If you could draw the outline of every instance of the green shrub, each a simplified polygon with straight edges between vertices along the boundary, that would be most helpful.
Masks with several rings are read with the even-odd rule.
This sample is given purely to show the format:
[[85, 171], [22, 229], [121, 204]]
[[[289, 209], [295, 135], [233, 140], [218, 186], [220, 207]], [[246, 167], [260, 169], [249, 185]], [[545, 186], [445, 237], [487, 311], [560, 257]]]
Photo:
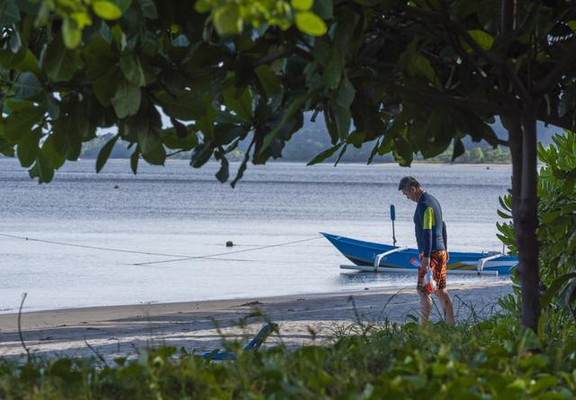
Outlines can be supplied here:
[[546, 315], [546, 327], [537, 335], [523, 327], [514, 316], [497, 315], [478, 324], [463, 324], [453, 328], [441, 323], [421, 326], [411, 322], [403, 326], [394, 324], [354, 327], [325, 346], [304, 346], [292, 351], [280, 346], [258, 352], [240, 351], [237, 361], [221, 362], [208, 362], [185, 351], [178, 353], [172, 348], [152, 349], [133, 361], [120, 360], [113, 366], [100, 366], [93, 360], [63, 358], [55, 360], [33, 359], [23, 364], [5, 360], [0, 365], [0, 398], [5, 399], [331, 399], [403, 399], [408, 398], [431, 399], [570, 399], [576, 394], [576, 328], [559, 313], [552, 311]]
[[[570, 312], [576, 320], [575, 304], [576, 300], [576, 147], [576, 135], [568, 131], [563, 135], [557, 135], [553, 137], [553, 144], [546, 148], [539, 144], [538, 156], [543, 165], [540, 170], [538, 182], [538, 195], [539, 199], [538, 210], [540, 224], [538, 228], [538, 234], [540, 255], [539, 260], [539, 268], [541, 280], [546, 288], [546, 292], [542, 298], [543, 309], [552, 305], [559, 306]], [[500, 239], [515, 253], [515, 236], [511, 223], [498, 224]], [[503, 210], [498, 214], [505, 218], [510, 218], [511, 206], [510, 195], [500, 200]]]

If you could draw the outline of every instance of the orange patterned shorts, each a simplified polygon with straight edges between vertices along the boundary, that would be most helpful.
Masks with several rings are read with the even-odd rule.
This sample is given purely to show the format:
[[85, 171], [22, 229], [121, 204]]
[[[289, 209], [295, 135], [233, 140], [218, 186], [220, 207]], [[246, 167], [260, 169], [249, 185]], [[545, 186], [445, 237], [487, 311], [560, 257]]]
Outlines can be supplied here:
[[[438, 289], [446, 289], [446, 267], [448, 256], [446, 251], [442, 250], [443, 251], [435, 251], [431, 252], [430, 261], [430, 268], [432, 268], [434, 278], [436, 281]], [[419, 268], [418, 272], [418, 276], [417, 289], [421, 292], [426, 293], [423, 286], [423, 280], [426, 272], [423, 268]], [[420, 254], [420, 259], [422, 259], [422, 254]]]

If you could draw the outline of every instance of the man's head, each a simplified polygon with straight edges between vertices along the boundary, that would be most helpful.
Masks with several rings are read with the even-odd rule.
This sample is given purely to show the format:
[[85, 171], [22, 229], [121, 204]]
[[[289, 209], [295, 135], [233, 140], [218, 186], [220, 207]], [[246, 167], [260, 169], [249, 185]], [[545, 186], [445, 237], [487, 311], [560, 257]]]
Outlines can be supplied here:
[[410, 200], [417, 202], [419, 201], [421, 195], [424, 191], [419, 182], [415, 178], [410, 176], [405, 176], [407, 177], [402, 178], [399, 184], [398, 189]]

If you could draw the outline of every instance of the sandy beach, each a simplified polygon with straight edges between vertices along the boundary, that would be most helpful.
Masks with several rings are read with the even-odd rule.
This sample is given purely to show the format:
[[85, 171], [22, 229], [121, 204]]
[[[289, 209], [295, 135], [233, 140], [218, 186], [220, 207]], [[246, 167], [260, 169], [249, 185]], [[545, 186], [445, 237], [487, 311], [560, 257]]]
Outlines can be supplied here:
[[[392, 290], [388, 289], [371, 289], [351, 292], [214, 301], [85, 308], [23, 313], [21, 317], [22, 334], [26, 347], [34, 354], [40, 356], [98, 356], [108, 360], [123, 356], [134, 356], [146, 348], [166, 345], [193, 351], [208, 351], [221, 347], [224, 341], [239, 341], [245, 344], [268, 320], [277, 323], [280, 329], [267, 340], [264, 346], [285, 345], [289, 347], [324, 343], [337, 332], [342, 332], [356, 322], [375, 324], [386, 321], [405, 323], [418, 316], [419, 304], [415, 289]], [[474, 284], [448, 285], [454, 303], [457, 321], [462, 322], [484, 318], [498, 311], [497, 299], [513, 291], [508, 280], [493, 280]], [[0, 314], [0, 356], [16, 356], [26, 354], [18, 335], [18, 314]], [[439, 307], [434, 305], [433, 320], [440, 319]]]

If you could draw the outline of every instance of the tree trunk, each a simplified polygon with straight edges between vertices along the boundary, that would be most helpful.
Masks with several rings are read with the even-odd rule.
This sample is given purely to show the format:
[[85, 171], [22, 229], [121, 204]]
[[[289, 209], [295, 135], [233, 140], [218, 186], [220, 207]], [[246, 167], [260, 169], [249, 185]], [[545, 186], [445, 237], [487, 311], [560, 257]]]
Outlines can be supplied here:
[[540, 315], [539, 292], [540, 282], [538, 264], [538, 245], [536, 231], [538, 225], [537, 204], [537, 142], [535, 113], [526, 112], [521, 116], [511, 116], [503, 118], [503, 122], [509, 133], [509, 141], [513, 164], [512, 181], [512, 208], [513, 220], [519, 257], [518, 271], [520, 280], [522, 301], [522, 324], [536, 332]]
[[[521, 94], [514, 95], [509, 80], [503, 70], [499, 81], [502, 88], [510, 94], [509, 102], [522, 106], [523, 110], [521, 114], [503, 116], [502, 121], [509, 134], [509, 142], [513, 165], [512, 180], [512, 209], [513, 221], [519, 258], [518, 270], [521, 288], [522, 306], [521, 314], [522, 324], [536, 332], [540, 315], [540, 284], [538, 260], [538, 244], [536, 232], [538, 224], [537, 203], [537, 149], [536, 118], [539, 102], [534, 99], [522, 98]], [[500, 35], [505, 36], [510, 34], [515, 28], [517, 5], [517, 0], [502, 0], [501, 8]]]
[[536, 332], [540, 315], [540, 282], [538, 260], [539, 253], [537, 235], [538, 220], [537, 205], [537, 141], [535, 113], [528, 111], [522, 117], [523, 138], [522, 145], [522, 166], [520, 198], [518, 212], [516, 216], [515, 229], [519, 254], [519, 273], [522, 292], [522, 324]]

